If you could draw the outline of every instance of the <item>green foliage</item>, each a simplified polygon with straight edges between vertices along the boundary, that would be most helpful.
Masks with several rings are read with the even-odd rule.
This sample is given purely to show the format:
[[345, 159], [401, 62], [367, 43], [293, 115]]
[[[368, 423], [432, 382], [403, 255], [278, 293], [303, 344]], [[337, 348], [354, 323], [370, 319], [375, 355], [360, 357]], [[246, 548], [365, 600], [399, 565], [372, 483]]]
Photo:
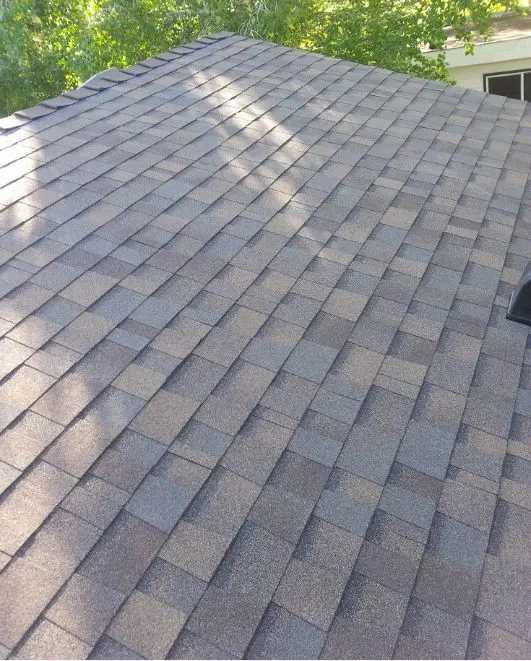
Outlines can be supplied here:
[[[228, 30], [293, 47], [302, 48], [345, 59], [436, 79], [447, 80], [444, 55], [434, 58], [424, 58], [421, 53], [421, 44], [429, 44], [442, 49], [446, 40], [445, 26], [452, 25], [456, 34], [471, 48], [471, 24], [482, 33], [487, 33], [490, 18], [501, 6], [492, 0], [261, 0], [0, 0], [0, 116], [31, 105], [75, 87], [95, 73], [112, 66], [123, 67], [203, 35], [222, 30]], [[519, 0], [507, 0], [508, 8], [515, 9]]]

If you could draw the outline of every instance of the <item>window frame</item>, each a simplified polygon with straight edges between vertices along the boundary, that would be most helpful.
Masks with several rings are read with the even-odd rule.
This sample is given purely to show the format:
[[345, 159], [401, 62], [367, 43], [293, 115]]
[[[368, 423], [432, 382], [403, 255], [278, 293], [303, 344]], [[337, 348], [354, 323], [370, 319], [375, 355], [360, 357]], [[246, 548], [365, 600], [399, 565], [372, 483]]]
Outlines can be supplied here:
[[488, 78], [494, 78], [513, 75], [520, 75], [520, 100], [524, 100], [524, 89], [525, 91], [524, 82], [524, 74], [531, 74], [531, 69], [518, 70], [505, 71], [494, 73], [483, 74], [483, 88], [486, 93], [490, 93], [488, 89]]

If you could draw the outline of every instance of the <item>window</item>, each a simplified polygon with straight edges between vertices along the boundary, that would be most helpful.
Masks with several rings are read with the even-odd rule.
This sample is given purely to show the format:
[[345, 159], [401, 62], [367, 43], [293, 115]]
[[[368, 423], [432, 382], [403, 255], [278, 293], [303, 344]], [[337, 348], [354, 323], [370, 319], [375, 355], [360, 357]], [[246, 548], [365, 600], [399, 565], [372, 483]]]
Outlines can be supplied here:
[[484, 74], [484, 85], [485, 91], [494, 94], [506, 96], [510, 98], [525, 100], [531, 101], [531, 70], [526, 71], [510, 72], [495, 74]]

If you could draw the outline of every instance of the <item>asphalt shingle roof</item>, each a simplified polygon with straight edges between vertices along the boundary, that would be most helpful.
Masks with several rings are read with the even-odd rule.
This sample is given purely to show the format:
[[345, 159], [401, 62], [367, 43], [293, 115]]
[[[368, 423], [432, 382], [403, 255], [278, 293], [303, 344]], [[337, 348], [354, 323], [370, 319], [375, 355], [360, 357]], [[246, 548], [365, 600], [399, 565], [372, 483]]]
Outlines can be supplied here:
[[0, 330], [0, 471], [3, 496], [0, 505], [0, 645], [3, 655], [24, 658], [206, 658], [531, 657], [531, 490], [531, 346], [527, 328], [504, 319], [510, 292], [531, 256], [531, 109], [527, 104], [224, 33], [120, 71], [108, 72], [83, 88], [2, 121], [0, 187]]

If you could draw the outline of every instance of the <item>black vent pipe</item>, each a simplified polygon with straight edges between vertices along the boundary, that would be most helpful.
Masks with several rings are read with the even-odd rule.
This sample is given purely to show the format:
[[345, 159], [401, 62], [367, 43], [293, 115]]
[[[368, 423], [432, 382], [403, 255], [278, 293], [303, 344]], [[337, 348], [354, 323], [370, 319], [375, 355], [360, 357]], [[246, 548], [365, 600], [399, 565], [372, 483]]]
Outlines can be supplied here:
[[511, 296], [506, 317], [508, 319], [520, 323], [531, 325], [531, 261], [522, 275]]

